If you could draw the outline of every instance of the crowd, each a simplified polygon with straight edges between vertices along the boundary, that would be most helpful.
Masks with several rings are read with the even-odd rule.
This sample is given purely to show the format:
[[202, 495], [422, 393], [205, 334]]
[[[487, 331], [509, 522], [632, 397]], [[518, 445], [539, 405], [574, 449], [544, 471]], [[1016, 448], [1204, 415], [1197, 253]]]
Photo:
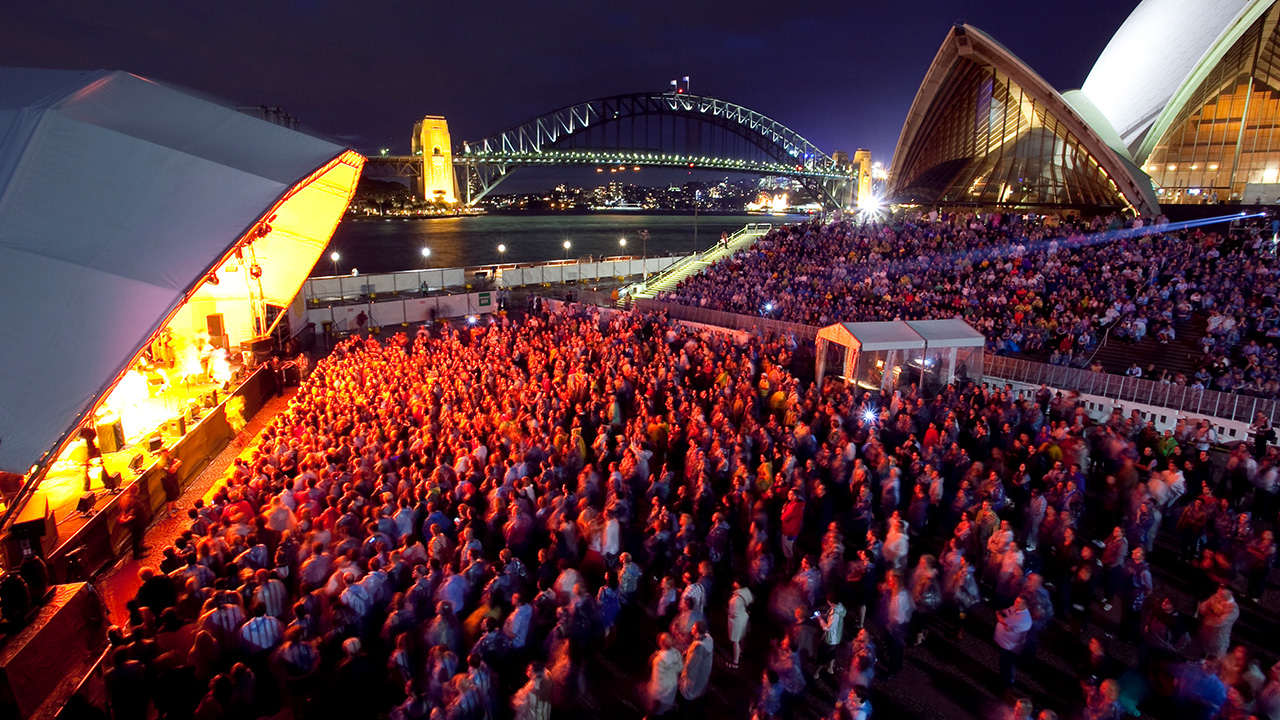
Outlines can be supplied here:
[[[1043, 391], [1029, 398], [971, 383], [926, 399], [913, 387], [876, 395], [836, 384], [801, 386], [789, 368], [794, 350], [785, 340], [693, 330], [658, 316], [536, 304], [522, 319], [341, 342], [256, 440], [250, 457], [236, 460], [215, 500], [189, 508], [190, 526], [145, 569], [126, 622], [112, 629], [107, 685], [114, 718], [252, 718], [286, 711], [296, 717], [539, 718], [599, 715], [602, 701], [640, 714], [772, 718], [817, 716], [865, 720], [909, 655], [921, 657], [965, 636], [999, 652], [998, 698], [1006, 718], [1116, 718], [1136, 704], [1178, 703], [1176, 717], [1280, 718], [1280, 671], [1232, 633], [1243, 603], [1263, 593], [1275, 556], [1276, 458], [1238, 448], [1218, 473], [1201, 427], [1165, 434], [1120, 412], [1096, 423], [1070, 398]], [[1017, 670], [1039, 652], [1074, 658], [1073, 696], [1048, 709], [1030, 695]], [[1178, 593], [1155, 580], [1146, 559], [1153, 552], [1177, 572]], [[1121, 607], [1118, 640], [1090, 630], [1108, 624], [1113, 602]], [[630, 661], [649, 656], [645, 679], [626, 675]], [[844, 228], [805, 229], [834, 243]]]
[[1240, 229], [1232, 238], [1195, 228], [1164, 232], [1166, 222], [1122, 224], [1118, 216], [1066, 222], [1055, 216], [920, 212], [891, 221], [786, 225], [660, 296], [667, 301], [818, 326], [842, 322], [963, 317], [988, 337], [990, 351], [1029, 353], [1053, 363], [1086, 367], [1105, 334], [1120, 341], [1169, 343], [1177, 337], [1176, 322], [1194, 318], [1207, 323], [1197, 369], [1192, 377], [1151, 367], [1148, 379], [1274, 398], [1280, 396], [1280, 311], [1274, 302], [1280, 285], [1280, 264], [1261, 226]]

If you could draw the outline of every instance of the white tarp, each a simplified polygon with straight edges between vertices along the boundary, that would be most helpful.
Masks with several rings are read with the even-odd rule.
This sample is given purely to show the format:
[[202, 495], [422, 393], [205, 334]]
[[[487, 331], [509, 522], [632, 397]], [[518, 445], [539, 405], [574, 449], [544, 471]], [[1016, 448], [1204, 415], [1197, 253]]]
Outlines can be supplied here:
[[920, 320], [906, 321], [909, 326], [925, 340], [927, 347], [931, 350], [939, 348], [956, 347], [984, 347], [986, 337], [963, 320], [956, 318], [950, 319]]
[[843, 323], [821, 328], [817, 337], [865, 352], [889, 350], [921, 349], [925, 347], [925, 340], [903, 321], [887, 321], [885, 322], [865, 322]]
[[[25, 473], [78, 426], [148, 340], [270, 211], [281, 210], [275, 233], [254, 244], [265, 271], [261, 292], [268, 301], [286, 305], [309, 271], [347, 201], [363, 159], [333, 144], [264, 121], [128, 73], [0, 69], [0, 301], [9, 321], [0, 325], [0, 470]], [[306, 202], [281, 204], [301, 182], [318, 179], [329, 187]], [[332, 178], [327, 171], [343, 164], [355, 172]]]

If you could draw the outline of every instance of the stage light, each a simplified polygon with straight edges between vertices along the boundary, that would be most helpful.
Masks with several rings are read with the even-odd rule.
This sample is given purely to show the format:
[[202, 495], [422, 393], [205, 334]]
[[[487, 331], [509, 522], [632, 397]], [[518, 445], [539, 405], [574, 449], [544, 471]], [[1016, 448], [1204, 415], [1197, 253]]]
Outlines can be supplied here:
[[251, 264], [249, 271], [250, 276], [256, 279], [260, 278], [262, 275], [262, 269], [260, 265], [256, 263]]
[[207, 282], [212, 285], [219, 285], [220, 281], [215, 272], [210, 272], [206, 279]]

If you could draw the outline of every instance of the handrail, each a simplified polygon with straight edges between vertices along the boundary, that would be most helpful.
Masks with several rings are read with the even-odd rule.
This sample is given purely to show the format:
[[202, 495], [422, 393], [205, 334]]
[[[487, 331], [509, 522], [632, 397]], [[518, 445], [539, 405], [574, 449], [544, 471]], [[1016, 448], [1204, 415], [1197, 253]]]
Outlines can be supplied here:
[[693, 264], [703, 261], [716, 261], [739, 249], [734, 246], [748, 235], [758, 238], [762, 237], [774, 228], [771, 223], [749, 223], [729, 236], [724, 243], [718, 243], [704, 250], [692, 253], [647, 280], [632, 285], [629, 289], [632, 294], [639, 292], [645, 292], [665, 279], [682, 271]]

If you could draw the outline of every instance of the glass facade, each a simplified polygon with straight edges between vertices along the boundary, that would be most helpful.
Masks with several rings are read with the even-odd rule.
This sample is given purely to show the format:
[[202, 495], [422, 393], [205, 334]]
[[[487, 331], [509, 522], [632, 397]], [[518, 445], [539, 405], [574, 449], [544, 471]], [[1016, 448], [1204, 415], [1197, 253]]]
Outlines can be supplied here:
[[[1143, 168], [1155, 181], [1160, 203], [1251, 202], [1265, 195], [1264, 201], [1272, 202], [1280, 192], [1280, 95], [1280, 24], [1280, 4], [1272, 7], [1247, 30], [1202, 81], [1153, 147]], [[1265, 184], [1269, 187], [1246, 190], [1248, 184]]]
[[1035, 97], [997, 68], [962, 57], [956, 61], [908, 148], [896, 182], [895, 200], [903, 202], [1027, 206], [1057, 205], [1129, 207], [1113, 180], [1077, 138]]

